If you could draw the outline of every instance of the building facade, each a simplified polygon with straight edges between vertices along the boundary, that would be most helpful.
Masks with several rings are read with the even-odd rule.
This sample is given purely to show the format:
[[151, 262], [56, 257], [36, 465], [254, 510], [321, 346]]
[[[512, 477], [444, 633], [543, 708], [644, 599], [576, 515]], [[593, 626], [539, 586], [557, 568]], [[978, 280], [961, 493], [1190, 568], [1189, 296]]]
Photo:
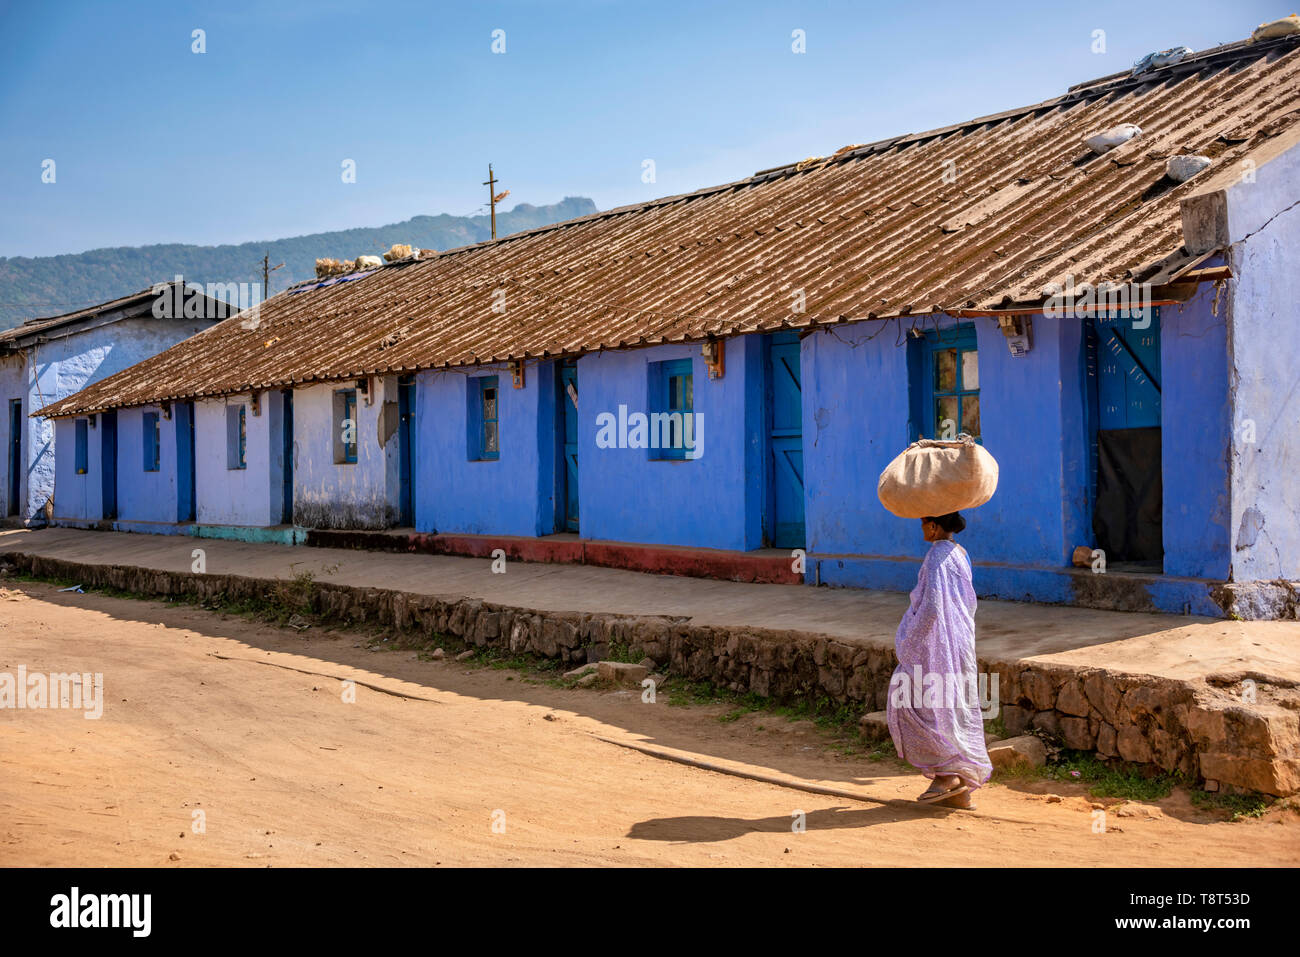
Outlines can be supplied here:
[[[1300, 39], [1210, 50], [1152, 77], [1105, 78], [1043, 105], [848, 151], [732, 184], [289, 291], [266, 303], [254, 323], [239, 318], [46, 409], [58, 422], [56, 520], [70, 524], [300, 542], [313, 530], [365, 533], [397, 529], [412, 549], [434, 537], [473, 536], [764, 555], [793, 564], [807, 584], [909, 590], [925, 548], [918, 525], [887, 513], [875, 494], [880, 471], [915, 439], [973, 435], [1001, 464], [997, 495], [969, 515], [962, 541], [974, 560], [976, 592], [985, 597], [1246, 617], [1292, 615], [1300, 565], [1300, 403], [1294, 335], [1300, 126], [1268, 106], [1280, 89], [1300, 92]], [[1098, 157], [1079, 152], [1082, 135], [1119, 118], [1139, 120], [1147, 140]], [[985, 179], [937, 194], [924, 175], [957, 151]], [[1185, 184], [1167, 177], [1162, 156], [1194, 149], [1215, 155], [1209, 170]], [[1190, 104], [1191, 92], [1257, 131], [1224, 141]]]
[[170, 283], [60, 317], [36, 320], [0, 333], [0, 397], [6, 418], [0, 431], [5, 437], [5, 481], [0, 493], [0, 514], [29, 524], [43, 524], [51, 517], [56, 476], [55, 423], [32, 413], [160, 352], [231, 315], [223, 303], [203, 297], [200, 309], [191, 308], [191, 316], [157, 317], [152, 309], [160, 294], [171, 297], [174, 285]]

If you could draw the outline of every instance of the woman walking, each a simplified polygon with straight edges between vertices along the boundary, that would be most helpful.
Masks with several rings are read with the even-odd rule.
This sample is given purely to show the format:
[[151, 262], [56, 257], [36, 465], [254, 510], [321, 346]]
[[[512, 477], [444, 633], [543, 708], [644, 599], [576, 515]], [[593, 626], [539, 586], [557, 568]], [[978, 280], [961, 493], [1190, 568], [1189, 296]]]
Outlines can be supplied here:
[[918, 801], [971, 810], [974, 806], [970, 793], [988, 781], [992, 770], [984, 740], [981, 710], [975, 690], [977, 677], [974, 631], [975, 596], [970, 561], [964, 549], [952, 540], [966, 525], [958, 512], [921, 518], [924, 539], [932, 544], [923, 562], [911, 600], [896, 634], [896, 652], [899, 664], [891, 680], [887, 717], [889, 729], [899, 756], [934, 780]]

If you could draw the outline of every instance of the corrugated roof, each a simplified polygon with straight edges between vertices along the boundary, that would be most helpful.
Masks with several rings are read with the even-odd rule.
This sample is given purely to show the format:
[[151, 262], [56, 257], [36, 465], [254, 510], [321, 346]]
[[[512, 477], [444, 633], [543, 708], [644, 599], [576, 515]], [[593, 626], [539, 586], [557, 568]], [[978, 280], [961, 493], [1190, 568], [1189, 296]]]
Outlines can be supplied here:
[[[172, 280], [134, 293], [58, 316], [29, 320], [14, 328], [0, 332], [0, 354], [16, 351], [53, 338], [75, 334], [86, 329], [123, 320], [152, 314], [154, 301], [165, 286], [168, 296], [173, 294], [178, 281]], [[204, 295], [206, 314], [233, 314], [238, 312], [238, 308]]]
[[[1300, 121], [1300, 37], [1217, 48], [1141, 76], [1106, 77], [1039, 104], [844, 151], [829, 159], [769, 169], [746, 180], [597, 214], [378, 270], [356, 281], [282, 294], [40, 412], [63, 415], [172, 399], [220, 395], [313, 382], [519, 358], [534, 358], [864, 319], [978, 308], [1040, 298], [1043, 286], [1072, 274], [1077, 282], [1144, 280], [1185, 259], [1178, 200], [1196, 189], [1197, 178], [1178, 186], [1164, 177], [1165, 158], [1181, 151], [1210, 155], [1219, 170]], [[1122, 122], [1137, 123], [1145, 133], [1101, 157], [1089, 153], [1082, 139]], [[791, 312], [800, 289], [806, 311]]]
[[145, 290], [58, 316], [28, 320], [19, 326], [0, 332], [0, 353], [19, 340], [24, 340], [30, 337], [47, 335], [52, 332], [118, 310], [122, 311], [124, 319], [126, 313], [142, 305], [153, 296], [151, 289]]

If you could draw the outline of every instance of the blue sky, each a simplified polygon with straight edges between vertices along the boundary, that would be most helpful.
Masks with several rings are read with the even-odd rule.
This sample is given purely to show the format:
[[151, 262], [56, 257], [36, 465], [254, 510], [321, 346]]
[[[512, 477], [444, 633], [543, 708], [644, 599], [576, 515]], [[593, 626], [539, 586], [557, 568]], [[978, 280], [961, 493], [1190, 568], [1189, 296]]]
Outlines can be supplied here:
[[[930, 128], [1056, 96], [1074, 83], [1127, 68], [1143, 54], [1183, 43], [1197, 50], [1246, 37], [1259, 22], [1289, 14], [1291, 4], [1248, 2], [936, 3], [650, 2], [410, 3], [312, 2], [0, 2], [0, 256], [41, 255], [162, 242], [232, 243], [398, 221], [420, 213], [472, 214], [484, 207], [486, 166], [491, 161], [514, 202], [551, 203], [567, 195], [590, 195], [602, 209], [724, 182], [847, 145]], [[195, 29], [205, 30], [206, 54], [191, 52]], [[56, 183], [41, 183], [45, 159], [55, 160]], [[505, 30], [505, 54], [492, 53], [492, 32]], [[342, 183], [341, 163], [356, 163], [356, 183]], [[1094, 30], [1105, 30], [1106, 53], [1092, 53]], [[795, 29], [805, 31], [806, 53], [791, 52]], [[643, 160], [655, 161], [655, 183], [642, 182]]]

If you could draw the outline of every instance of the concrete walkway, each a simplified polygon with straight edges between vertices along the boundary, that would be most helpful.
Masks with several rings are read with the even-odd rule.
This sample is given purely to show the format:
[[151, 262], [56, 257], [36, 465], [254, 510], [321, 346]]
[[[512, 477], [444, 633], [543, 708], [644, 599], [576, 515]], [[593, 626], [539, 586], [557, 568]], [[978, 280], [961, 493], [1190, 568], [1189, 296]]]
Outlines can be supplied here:
[[[590, 566], [508, 563], [505, 574], [493, 574], [490, 560], [432, 555], [367, 552], [56, 528], [0, 531], [0, 553], [19, 552], [82, 563], [130, 566], [174, 572], [191, 572], [194, 548], [203, 549], [207, 573], [286, 579], [309, 571], [318, 581], [397, 590], [446, 598], [471, 598], [544, 612], [582, 612], [672, 616], [700, 625], [737, 626], [819, 633], [855, 644], [890, 646], [909, 598], [901, 593], [740, 583], [657, 575]], [[1300, 681], [1300, 622], [1242, 622], [1195, 617], [1101, 611], [1071, 607], [982, 600], [976, 616], [980, 655], [1006, 660], [1018, 659], [1188, 680], [1223, 673], [1255, 672]]]

